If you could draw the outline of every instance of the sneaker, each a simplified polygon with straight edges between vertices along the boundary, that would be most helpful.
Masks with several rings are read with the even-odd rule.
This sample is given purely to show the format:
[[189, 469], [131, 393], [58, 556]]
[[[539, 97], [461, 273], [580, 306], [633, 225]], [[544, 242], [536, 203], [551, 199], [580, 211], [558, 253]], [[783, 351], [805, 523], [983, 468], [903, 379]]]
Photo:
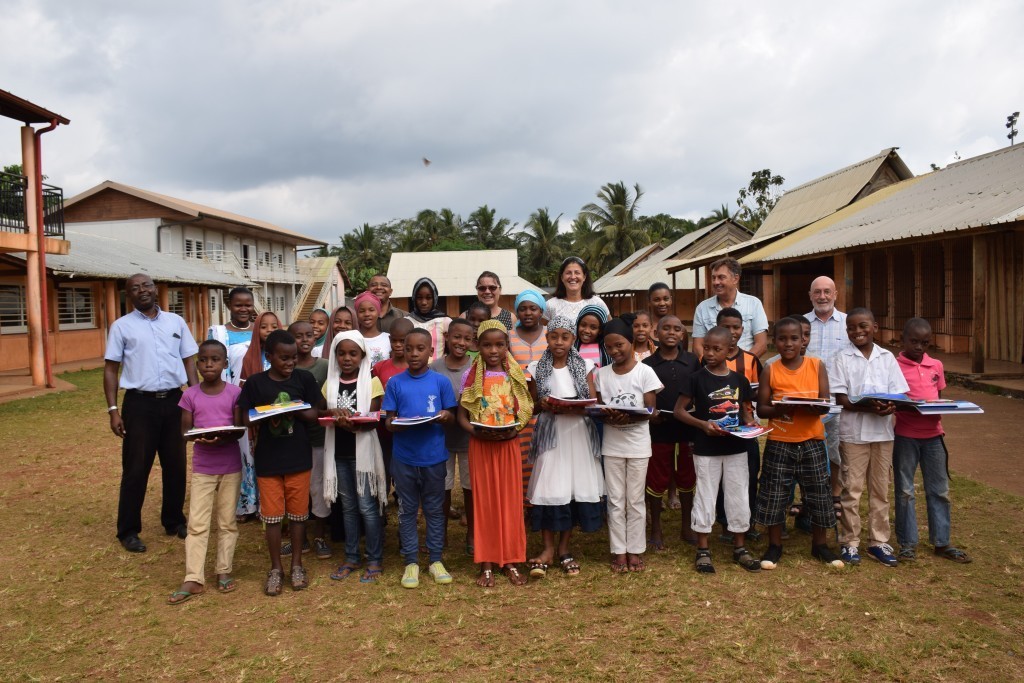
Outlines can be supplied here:
[[739, 565], [744, 569], [750, 572], [759, 572], [761, 569], [761, 563], [744, 547], [734, 549], [733, 554], [734, 562]]
[[418, 588], [419, 584], [419, 568], [418, 564], [408, 564], [405, 568], [404, 574], [401, 580], [401, 584], [403, 588], [412, 589]]
[[777, 566], [783, 553], [783, 547], [780, 545], [776, 545], [770, 544], [763, 555], [760, 561], [760, 565], [761, 569], [770, 570], [774, 570]]
[[453, 580], [452, 578], [441, 561], [438, 561], [430, 564], [428, 571], [436, 584], [450, 584]]
[[315, 555], [317, 559], [330, 559], [332, 556], [332, 548], [326, 540], [322, 538], [315, 538], [313, 541], [313, 546], [315, 550]]
[[881, 544], [868, 547], [868, 554], [885, 566], [890, 567], [896, 567], [899, 561], [893, 553], [893, 548], [887, 544]]
[[[292, 555], [292, 546], [291, 542], [282, 543], [280, 554], [283, 557]], [[308, 539], [304, 539], [301, 552], [303, 554], [308, 554], [312, 549]]]
[[812, 546], [811, 554], [816, 559], [827, 565], [829, 565], [838, 569], [844, 567], [844, 563], [831, 549], [828, 545], [824, 544]]
[[901, 547], [901, 548], [898, 554], [898, 560], [902, 562], [912, 562], [917, 560], [916, 549], [913, 547]]
[[840, 553], [840, 557], [844, 562], [853, 566], [856, 566], [860, 564], [861, 560], [857, 547], [853, 546], [842, 546]]

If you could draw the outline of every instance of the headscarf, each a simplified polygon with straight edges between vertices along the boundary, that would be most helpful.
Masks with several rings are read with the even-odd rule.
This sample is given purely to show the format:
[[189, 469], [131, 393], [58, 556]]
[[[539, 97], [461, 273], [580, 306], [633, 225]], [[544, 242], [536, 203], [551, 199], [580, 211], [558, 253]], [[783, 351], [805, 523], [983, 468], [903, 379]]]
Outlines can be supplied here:
[[[409, 315], [415, 322], [425, 322], [442, 317], [447, 317], [445, 312], [438, 307], [439, 298], [437, 286], [430, 278], [423, 277], [417, 280], [413, 287], [412, 294], [411, 311]], [[421, 314], [418, 310], [416, 304], [416, 294], [425, 284], [430, 288], [432, 295], [432, 306], [430, 311], [425, 314]]]
[[[529, 458], [530, 462], [534, 462], [540, 454], [556, 448], [558, 444], [557, 431], [555, 427], [555, 415], [548, 412], [541, 412], [538, 416], [536, 429], [530, 445]], [[569, 348], [566, 365], [571, 375], [576, 392], [576, 398], [591, 398], [587, 378], [586, 363], [575, 346]], [[538, 362], [533, 376], [538, 400], [550, 396], [550, 380], [553, 370], [553, 358], [550, 350], [545, 350]], [[600, 458], [600, 439], [595, 426], [589, 417], [583, 416], [587, 431], [591, 453], [595, 458]], [[559, 329], [567, 330], [575, 336], [576, 330], [575, 323], [565, 316], [558, 315], [546, 326], [549, 331]]]
[[[377, 501], [382, 511], [387, 495], [387, 486], [382, 451], [376, 430], [355, 432], [356, 491], [359, 496], [368, 491]], [[356, 330], [341, 332], [334, 338], [331, 345], [326, 388], [326, 396], [328, 409], [337, 405], [341, 373], [336, 354], [336, 349], [339, 343], [346, 340], [355, 342], [363, 352], [357, 378], [356, 399], [356, 411], [364, 415], [370, 411], [372, 388], [371, 364], [362, 335]], [[334, 451], [336, 425], [330, 424], [325, 428], [323, 496], [330, 503], [336, 500], [338, 486]]]
[[[526, 289], [519, 294], [515, 299], [514, 304], [514, 311], [518, 317], [518, 308], [524, 301], [533, 303], [539, 307], [543, 318], [545, 310], [546, 302], [542, 293], [533, 289]], [[517, 322], [517, 326], [521, 323]]]
[[633, 336], [632, 325], [620, 318], [614, 318], [607, 323], [604, 327], [603, 332], [604, 337], [611, 334], [619, 335], [625, 337], [631, 344], [633, 341]]
[[253, 324], [252, 337], [248, 348], [242, 361], [242, 367], [240, 375], [242, 381], [254, 375], [264, 371], [264, 358], [263, 345], [259, 337], [261, 325], [266, 317], [278, 317], [272, 312], [266, 311], [261, 313]]
[[312, 316], [312, 313], [321, 312], [328, 318], [328, 323], [324, 333], [315, 342], [314, 348], [325, 346], [328, 334], [331, 328], [332, 320], [330, 312], [324, 308], [318, 307], [311, 312], [310, 317]]
[[364, 291], [355, 297], [353, 304], [355, 309], [358, 311], [360, 304], [365, 301], [370, 302], [377, 310], [379, 316], [382, 308], [382, 304], [380, 300], [376, 295], [369, 291]]
[[[531, 418], [533, 411], [533, 402], [530, 396], [525, 376], [520, 366], [508, 351], [502, 364], [511, 385], [511, 391], [514, 398], [516, 419], [520, 429], [524, 428]], [[467, 372], [465, 384], [460, 403], [469, 413], [471, 421], [480, 421], [484, 411], [484, 406], [482, 401], [484, 397], [483, 384], [486, 368], [482, 355], [477, 355]], [[499, 330], [508, 337], [508, 331], [500, 321], [492, 319], [481, 323], [477, 331], [478, 340], [486, 331]]]
[[[603, 307], [593, 304], [586, 304], [579, 312], [576, 319], [576, 326], [577, 330], [581, 319], [587, 315], [594, 315], [599, 321], [599, 329], [597, 338], [595, 341], [599, 348], [599, 364], [603, 367], [610, 365], [612, 362], [604, 347], [605, 324], [608, 320], [608, 313]], [[579, 350], [581, 343], [578, 334], [573, 348]]]
[[324, 347], [330, 350], [334, 337], [334, 333], [333, 326], [335, 317], [340, 310], [344, 310], [348, 311], [352, 319], [354, 328], [357, 327], [356, 322], [356, 316], [354, 310], [347, 305], [340, 305], [330, 314], [328, 327], [324, 336]]

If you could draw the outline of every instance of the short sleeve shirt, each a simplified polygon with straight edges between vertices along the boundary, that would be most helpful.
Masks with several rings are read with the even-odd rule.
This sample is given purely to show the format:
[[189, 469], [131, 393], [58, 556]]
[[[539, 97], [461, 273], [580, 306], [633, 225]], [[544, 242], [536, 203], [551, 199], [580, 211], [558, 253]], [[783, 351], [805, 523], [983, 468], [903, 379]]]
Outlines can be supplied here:
[[179, 315], [157, 309], [157, 315], [152, 319], [136, 310], [114, 321], [108, 336], [105, 360], [121, 363], [120, 388], [155, 392], [179, 388], [188, 381], [182, 360], [198, 354], [198, 347], [184, 320]]
[[[429, 368], [423, 374], [411, 375], [408, 370], [392, 378], [385, 389], [382, 409], [398, 417], [423, 417], [435, 415], [442, 410], [453, 410], [456, 406], [456, 399], [450, 380]], [[443, 426], [433, 421], [393, 433], [393, 458], [409, 466], [428, 467], [446, 461], [448, 457]]]
[[677, 421], [672, 413], [680, 394], [689, 389], [691, 377], [702, 369], [697, 356], [680, 347], [677, 357], [672, 360], [665, 360], [658, 351], [641, 361], [653, 369], [664, 389], [656, 395], [656, 406], [660, 412], [661, 422], [649, 424], [652, 443], [672, 443], [693, 441], [693, 429]]
[[[612, 365], [599, 368], [595, 374], [595, 387], [600, 394], [603, 404], [608, 406], [641, 407], [645, 405], [644, 394], [648, 392], [660, 392], [663, 387], [657, 375], [651, 367], [638, 361], [627, 374], [617, 374]], [[621, 425], [604, 424], [602, 450], [603, 455], [629, 458], [648, 458], [651, 454], [651, 437], [648, 421], [639, 421]]]
[[[470, 358], [466, 357], [462, 366], [453, 370], [449, 368], [444, 357], [430, 364], [430, 369], [448, 378], [451, 384], [457, 400], [461, 390], [462, 380], [471, 362]], [[450, 451], [467, 452], [469, 447], [469, 433], [456, 424], [444, 425], [446, 448]]]
[[[348, 430], [335, 427], [334, 455], [335, 459], [346, 459], [350, 460], [355, 458], [355, 433]], [[356, 408], [358, 380], [349, 381], [339, 380], [339, 388], [337, 405], [327, 407], [331, 409], [336, 408], [349, 410], [355, 412]], [[383, 388], [377, 378], [372, 378], [371, 393], [371, 399], [383, 396]]]
[[[257, 477], [282, 475], [306, 471], [312, 468], [311, 446], [306, 423], [297, 417], [295, 413], [287, 413], [263, 419], [255, 423], [258, 430], [256, 446], [253, 457]], [[302, 369], [295, 369], [286, 380], [280, 381], [271, 379], [268, 372], [257, 373], [248, 379], [242, 388], [238, 403], [239, 408], [245, 413], [257, 406], [292, 400], [301, 400], [316, 406], [321, 394], [312, 374]]]
[[[737, 343], [741, 349], [748, 351], [753, 347], [754, 335], [768, 331], [768, 322], [761, 301], [755, 297], [737, 291], [735, 301], [732, 307], [738, 310], [743, 320], [743, 332]], [[719, 302], [717, 296], [713, 296], [699, 303], [694, 312], [692, 337], [702, 339], [710, 329], [717, 325], [717, 316], [723, 307]]]
[[[723, 426], [733, 426], [739, 424], [741, 404], [750, 402], [752, 393], [748, 380], [733, 370], [724, 375], [718, 375], [705, 368], [690, 376], [690, 386], [685, 393], [690, 397], [694, 408], [693, 415], [696, 419], [717, 422]], [[702, 431], [694, 430], [694, 455], [703, 456], [730, 455], [747, 452], [747, 442], [735, 436], [709, 436]]]
[[[907, 392], [909, 398], [917, 400], [934, 400], [939, 398], [940, 393], [946, 386], [943, 363], [925, 354], [920, 363], [914, 362], [901, 353], [896, 359], [909, 388]], [[895, 415], [894, 434], [903, 437], [922, 439], [934, 438], [944, 434], [940, 415], [923, 415], [913, 411], [897, 411]]]
[[[892, 353], [875, 343], [868, 358], [854, 346], [837, 353], [834, 359], [834, 372], [830, 377], [830, 389], [832, 394], [845, 394], [852, 398], [874, 393], [906, 393], [909, 387]], [[859, 411], [844, 410], [840, 415], [840, 441], [848, 443], [861, 444], [894, 440], [893, 416], [882, 416]]]
[[[221, 392], [215, 395], [206, 394], [199, 385], [190, 386], [183, 394], [178, 404], [182, 409], [192, 413], [194, 427], [199, 428], [230, 426], [234, 424], [234, 407], [241, 390], [233, 384], [225, 383]], [[238, 441], [236, 441], [219, 445], [204, 444], [196, 442], [193, 447], [193, 471], [200, 474], [213, 475], [231, 474], [241, 471], [241, 453]]]
[[821, 321], [813, 311], [804, 315], [811, 325], [811, 335], [807, 350], [807, 354], [821, 359], [825, 362], [827, 370], [831, 376], [833, 369], [832, 363], [837, 352], [853, 347], [846, 330], [846, 314], [834, 309], [832, 314], [825, 322]]

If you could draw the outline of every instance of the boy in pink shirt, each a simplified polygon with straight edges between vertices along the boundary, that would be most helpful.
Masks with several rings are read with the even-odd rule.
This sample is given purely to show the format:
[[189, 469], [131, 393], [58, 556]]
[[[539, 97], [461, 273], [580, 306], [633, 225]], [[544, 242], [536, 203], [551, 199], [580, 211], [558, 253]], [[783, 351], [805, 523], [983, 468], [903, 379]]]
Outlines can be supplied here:
[[[914, 478], [918, 463], [921, 468], [927, 508], [929, 537], [936, 555], [960, 563], [968, 563], [972, 560], [966, 553], [950, 544], [951, 523], [948, 472], [948, 453], [945, 447], [941, 419], [938, 415], [922, 415], [914, 411], [898, 411], [895, 416], [893, 459], [895, 486], [895, 506], [896, 530], [900, 561], [915, 561], [918, 532], [915, 508]], [[902, 338], [903, 349], [896, 361], [909, 386], [908, 397], [924, 401], [938, 399], [946, 385], [942, 363], [925, 353], [932, 340], [932, 331], [928, 322], [921, 318], [911, 318], [905, 325]]]

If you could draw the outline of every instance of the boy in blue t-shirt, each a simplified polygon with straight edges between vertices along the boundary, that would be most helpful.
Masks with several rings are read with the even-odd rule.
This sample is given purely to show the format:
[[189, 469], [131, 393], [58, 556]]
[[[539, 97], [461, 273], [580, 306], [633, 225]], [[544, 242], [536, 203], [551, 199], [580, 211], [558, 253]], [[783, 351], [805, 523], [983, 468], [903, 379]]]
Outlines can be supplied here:
[[[387, 413], [386, 428], [394, 434], [391, 471], [399, 504], [399, 533], [401, 549], [406, 565], [401, 583], [404, 588], [416, 588], [419, 584], [417, 513], [422, 505], [426, 525], [426, 543], [430, 561], [429, 572], [437, 584], [451, 583], [452, 579], [442, 562], [445, 522], [443, 507], [448, 456], [443, 426], [454, 421], [452, 411], [456, 406], [456, 398], [449, 378], [427, 368], [434, 352], [430, 333], [417, 327], [407, 334], [404, 347], [407, 370], [391, 378], [386, 387], [382, 407]], [[435, 416], [434, 421], [410, 426], [394, 423], [395, 418], [430, 417]]]

